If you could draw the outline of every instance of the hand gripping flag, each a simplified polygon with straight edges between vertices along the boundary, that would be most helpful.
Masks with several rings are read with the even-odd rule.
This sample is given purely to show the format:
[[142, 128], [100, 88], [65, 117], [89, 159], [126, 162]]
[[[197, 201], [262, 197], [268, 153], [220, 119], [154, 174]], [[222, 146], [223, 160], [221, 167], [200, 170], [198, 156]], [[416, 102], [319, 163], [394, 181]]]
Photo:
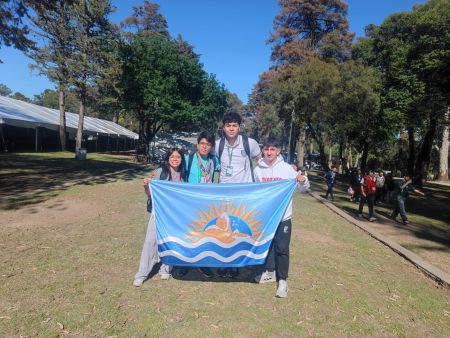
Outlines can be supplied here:
[[151, 188], [156, 226], [158, 249], [162, 262], [169, 265], [182, 266], [215, 267], [238, 267], [263, 264], [267, 256], [272, 239], [286, 209], [291, 199], [296, 186], [295, 180], [284, 180], [265, 183], [225, 184], [183, 184], [159, 180], [151, 180]]

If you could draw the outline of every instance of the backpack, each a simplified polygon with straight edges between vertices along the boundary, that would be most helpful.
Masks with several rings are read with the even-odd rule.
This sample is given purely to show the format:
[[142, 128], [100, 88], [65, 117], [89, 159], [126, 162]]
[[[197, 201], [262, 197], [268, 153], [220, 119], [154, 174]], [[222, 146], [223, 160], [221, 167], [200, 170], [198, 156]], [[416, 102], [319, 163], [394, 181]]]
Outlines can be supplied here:
[[[250, 165], [251, 174], [252, 178], [252, 181], [255, 182], [255, 179], [253, 171], [253, 165], [250, 153], [249, 141], [247, 136], [246, 135], [242, 135], [243, 144], [245, 152], [249, 159]], [[221, 157], [224, 149], [225, 143], [225, 139], [223, 136], [220, 140], [219, 145], [219, 160], [221, 160]]]
[[[151, 213], [152, 211], [152, 202], [151, 195], [149, 195], [147, 199], [147, 212]], [[166, 170], [162, 170], [159, 179], [162, 180], [167, 180], [169, 176], [169, 172]]]
[[[188, 181], [190, 173], [192, 166], [194, 155], [196, 153], [190, 153], [188, 159], [188, 165], [186, 175], [186, 181]], [[208, 155], [208, 159], [212, 159], [213, 161], [213, 177], [214, 175], [215, 169], [217, 165], [216, 157], [214, 156]], [[213, 179], [214, 181], [214, 176]]]

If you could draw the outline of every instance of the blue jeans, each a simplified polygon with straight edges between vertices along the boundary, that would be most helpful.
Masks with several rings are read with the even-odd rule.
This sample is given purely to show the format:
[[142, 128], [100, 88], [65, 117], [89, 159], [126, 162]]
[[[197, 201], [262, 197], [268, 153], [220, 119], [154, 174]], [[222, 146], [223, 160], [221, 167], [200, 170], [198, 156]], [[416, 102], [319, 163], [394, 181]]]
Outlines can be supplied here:
[[332, 195], [331, 196], [332, 201], [334, 198], [333, 191], [334, 183], [327, 183], [327, 187], [328, 187], [325, 197], [326, 200], [328, 197], [328, 195]]
[[405, 208], [406, 197], [402, 196], [400, 195], [401, 194], [397, 195], [397, 203], [394, 209], [392, 216], [392, 218], [396, 218], [400, 212], [401, 217], [403, 221], [407, 221], [406, 209]]

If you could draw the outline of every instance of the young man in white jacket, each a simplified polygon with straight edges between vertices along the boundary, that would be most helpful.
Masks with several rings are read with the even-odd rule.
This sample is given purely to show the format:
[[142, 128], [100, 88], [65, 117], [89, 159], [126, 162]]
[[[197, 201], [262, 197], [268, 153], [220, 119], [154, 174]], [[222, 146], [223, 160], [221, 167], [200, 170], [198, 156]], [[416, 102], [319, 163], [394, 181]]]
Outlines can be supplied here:
[[[287, 281], [289, 266], [289, 247], [291, 235], [292, 201], [291, 200], [275, 233], [264, 267], [265, 271], [254, 278], [257, 283], [274, 282], [278, 280], [278, 284], [276, 296], [280, 298], [287, 297], [288, 288]], [[258, 165], [254, 170], [255, 181], [260, 182], [266, 182], [285, 179], [295, 179], [298, 183], [298, 189], [303, 192], [307, 190], [310, 185], [307, 177], [295, 171], [291, 165], [285, 162], [282, 156], [280, 155], [281, 149], [279, 142], [271, 138], [264, 142], [262, 154], [264, 156], [258, 161]]]

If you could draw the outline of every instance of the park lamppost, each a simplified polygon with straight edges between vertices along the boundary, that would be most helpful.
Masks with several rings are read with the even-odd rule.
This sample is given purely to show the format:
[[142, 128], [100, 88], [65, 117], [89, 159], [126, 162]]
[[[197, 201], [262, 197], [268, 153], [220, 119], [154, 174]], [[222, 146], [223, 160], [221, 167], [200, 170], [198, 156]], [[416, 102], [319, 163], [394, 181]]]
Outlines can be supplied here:
[[293, 126], [294, 116], [294, 110], [292, 110], [291, 117], [290, 131], [288, 145], [288, 155], [287, 162], [290, 163], [291, 163], [291, 149], [292, 143], [291, 145], [292, 139]]

